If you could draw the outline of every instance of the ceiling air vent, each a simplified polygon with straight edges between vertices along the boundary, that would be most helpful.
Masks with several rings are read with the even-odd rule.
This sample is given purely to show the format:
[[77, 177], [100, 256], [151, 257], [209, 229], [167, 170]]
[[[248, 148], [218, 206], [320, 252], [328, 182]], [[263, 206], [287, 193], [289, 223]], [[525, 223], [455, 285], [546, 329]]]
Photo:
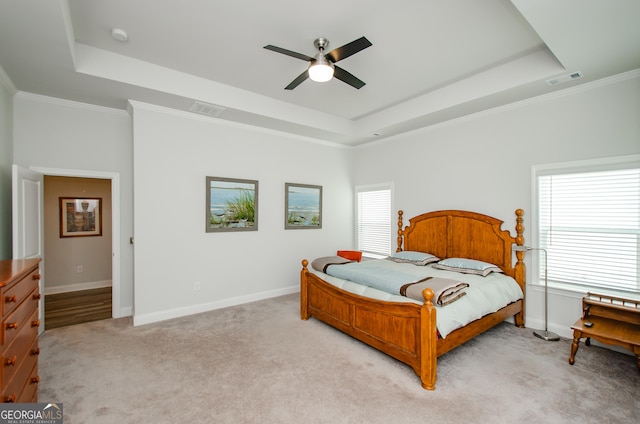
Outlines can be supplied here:
[[573, 73], [547, 80], [546, 83], [551, 86], [553, 86], [565, 83], [582, 77], [584, 75], [579, 71]]
[[219, 106], [198, 101], [195, 101], [189, 109], [189, 111], [209, 116], [216, 117], [220, 115], [226, 108]]

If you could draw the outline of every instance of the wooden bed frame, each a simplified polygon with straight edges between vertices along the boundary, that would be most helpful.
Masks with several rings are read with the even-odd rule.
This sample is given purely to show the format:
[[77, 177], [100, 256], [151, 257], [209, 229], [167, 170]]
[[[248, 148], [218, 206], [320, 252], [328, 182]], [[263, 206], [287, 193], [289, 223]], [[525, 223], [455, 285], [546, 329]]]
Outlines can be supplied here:
[[[436, 308], [433, 303], [433, 292], [430, 288], [423, 291], [426, 301], [422, 304], [395, 302], [377, 300], [350, 293], [330, 284], [308, 270], [309, 262], [305, 258], [302, 262], [301, 281], [301, 320], [307, 320], [312, 316], [377, 349], [412, 367], [426, 390], [434, 390], [436, 381], [436, 365], [438, 357], [509, 318], [514, 317], [515, 326], [524, 327], [525, 302], [524, 298], [450, 333], [444, 339], [437, 337], [436, 322]], [[515, 278], [525, 294], [525, 267], [523, 261], [524, 252], [516, 252], [516, 262], [513, 266], [512, 249], [514, 244], [524, 246], [523, 210], [515, 210], [517, 237], [512, 237], [509, 231], [500, 229], [503, 221], [486, 215], [466, 211], [448, 210], [425, 213], [410, 219], [410, 224], [403, 229], [403, 211], [398, 212], [398, 250], [417, 251], [430, 253], [441, 258], [460, 257], [480, 260], [498, 265], [505, 274]]]

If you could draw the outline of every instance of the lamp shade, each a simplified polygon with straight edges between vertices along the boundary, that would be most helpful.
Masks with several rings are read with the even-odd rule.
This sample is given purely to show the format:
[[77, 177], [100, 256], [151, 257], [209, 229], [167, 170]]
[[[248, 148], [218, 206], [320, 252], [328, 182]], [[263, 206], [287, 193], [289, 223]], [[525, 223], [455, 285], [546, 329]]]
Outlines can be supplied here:
[[321, 51], [316, 57], [314, 62], [311, 63], [308, 69], [309, 78], [314, 81], [319, 82], [325, 82], [331, 80], [333, 76], [334, 72], [334, 68], [333, 63], [327, 60]]

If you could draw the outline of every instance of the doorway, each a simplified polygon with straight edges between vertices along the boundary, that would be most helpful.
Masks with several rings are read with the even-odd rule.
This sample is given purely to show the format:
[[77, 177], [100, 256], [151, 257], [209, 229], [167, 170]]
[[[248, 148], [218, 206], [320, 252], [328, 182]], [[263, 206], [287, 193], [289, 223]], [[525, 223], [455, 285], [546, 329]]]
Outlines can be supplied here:
[[[52, 176], [90, 178], [102, 179], [110, 181], [111, 187], [111, 208], [112, 212], [111, 221], [111, 292], [112, 304], [111, 316], [116, 318], [126, 316], [131, 312], [121, 310], [121, 277], [120, 272], [121, 268], [120, 241], [121, 222], [120, 211], [120, 177], [118, 173], [97, 171], [63, 169], [42, 167], [29, 167], [30, 171], [41, 175]], [[47, 272], [46, 265], [48, 259], [44, 256], [40, 266], [44, 269], [44, 283], [43, 287], [46, 287]], [[42, 313], [41, 320], [43, 323], [42, 331], [46, 322]], [[43, 303], [40, 311], [44, 310]], [[42, 233], [39, 237], [45, 237]]]
[[58, 327], [108, 318], [112, 318], [112, 228], [111, 181], [107, 179], [44, 175], [44, 255], [47, 261], [47, 277], [43, 289], [45, 330]]

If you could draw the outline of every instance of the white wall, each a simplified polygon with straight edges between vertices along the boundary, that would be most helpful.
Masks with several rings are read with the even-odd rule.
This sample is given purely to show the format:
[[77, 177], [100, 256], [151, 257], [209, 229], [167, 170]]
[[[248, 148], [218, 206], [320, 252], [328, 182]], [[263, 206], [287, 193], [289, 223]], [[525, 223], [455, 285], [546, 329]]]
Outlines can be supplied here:
[[[223, 122], [190, 114], [133, 103], [135, 228], [135, 325], [298, 291], [299, 285], [300, 260], [330, 254], [339, 248], [353, 248], [353, 207], [352, 152], [346, 149], [312, 142], [291, 136]], [[259, 180], [258, 231], [214, 233], [205, 233], [205, 176]], [[285, 182], [319, 185], [323, 186], [323, 220], [321, 229], [284, 230]], [[194, 282], [200, 282], [200, 291], [194, 291]]]
[[0, 260], [11, 259], [12, 255], [11, 214], [11, 167], [13, 156], [13, 131], [12, 94], [5, 84], [9, 84], [2, 68], [0, 66]]
[[119, 248], [120, 254], [120, 311], [113, 311], [117, 317], [131, 315], [133, 303], [133, 248], [128, 241], [133, 232], [133, 203], [131, 119], [125, 111], [115, 110], [20, 92], [14, 98], [14, 161], [24, 167], [51, 168], [74, 171], [94, 171], [118, 174], [120, 183], [120, 244]]
[[[297, 290], [300, 259], [324, 255], [339, 248], [353, 248], [353, 189], [354, 185], [395, 182], [395, 207], [404, 209], [406, 218], [431, 209], [454, 208], [475, 210], [504, 219], [506, 228], [513, 229], [515, 208], [531, 211], [531, 165], [640, 153], [640, 76], [636, 72], [439, 125], [353, 150], [320, 144], [298, 138], [134, 103], [132, 119], [127, 113], [20, 93], [14, 99], [14, 158], [18, 165], [113, 172], [120, 173], [122, 308], [134, 307], [133, 247], [127, 242], [133, 233], [134, 166], [135, 170], [135, 322], [146, 323]], [[206, 175], [259, 180], [259, 231], [238, 233], [204, 233], [204, 190]], [[322, 185], [324, 189], [323, 229], [319, 230], [284, 230], [284, 182]], [[553, 291], [550, 300], [550, 329], [564, 336], [577, 316], [581, 294]], [[541, 328], [543, 309], [541, 292], [538, 287], [528, 287], [527, 326]], [[531, 225], [525, 220], [525, 237], [531, 241]], [[202, 283], [199, 293], [192, 289], [195, 281]], [[0, 101], [7, 102], [0, 89]]]
[[[464, 209], [485, 213], [502, 219], [515, 236], [515, 208], [525, 209], [525, 240], [531, 240], [531, 224], [526, 222], [531, 210], [531, 165], [634, 154], [640, 153], [640, 73], [634, 72], [618, 77], [516, 104], [443, 124], [358, 149], [355, 161], [355, 184], [366, 184], [392, 180], [395, 184], [395, 204], [398, 209], [403, 209], [407, 218], [426, 211], [444, 209]], [[549, 299], [549, 329], [567, 337], [570, 333], [569, 326], [580, 316], [580, 294], [554, 291]], [[542, 293], [537, 286], [527, 288], [527, 326], [541, 329], [543, 317]], [[527, 280], [532, 282], [529, 266]]]

